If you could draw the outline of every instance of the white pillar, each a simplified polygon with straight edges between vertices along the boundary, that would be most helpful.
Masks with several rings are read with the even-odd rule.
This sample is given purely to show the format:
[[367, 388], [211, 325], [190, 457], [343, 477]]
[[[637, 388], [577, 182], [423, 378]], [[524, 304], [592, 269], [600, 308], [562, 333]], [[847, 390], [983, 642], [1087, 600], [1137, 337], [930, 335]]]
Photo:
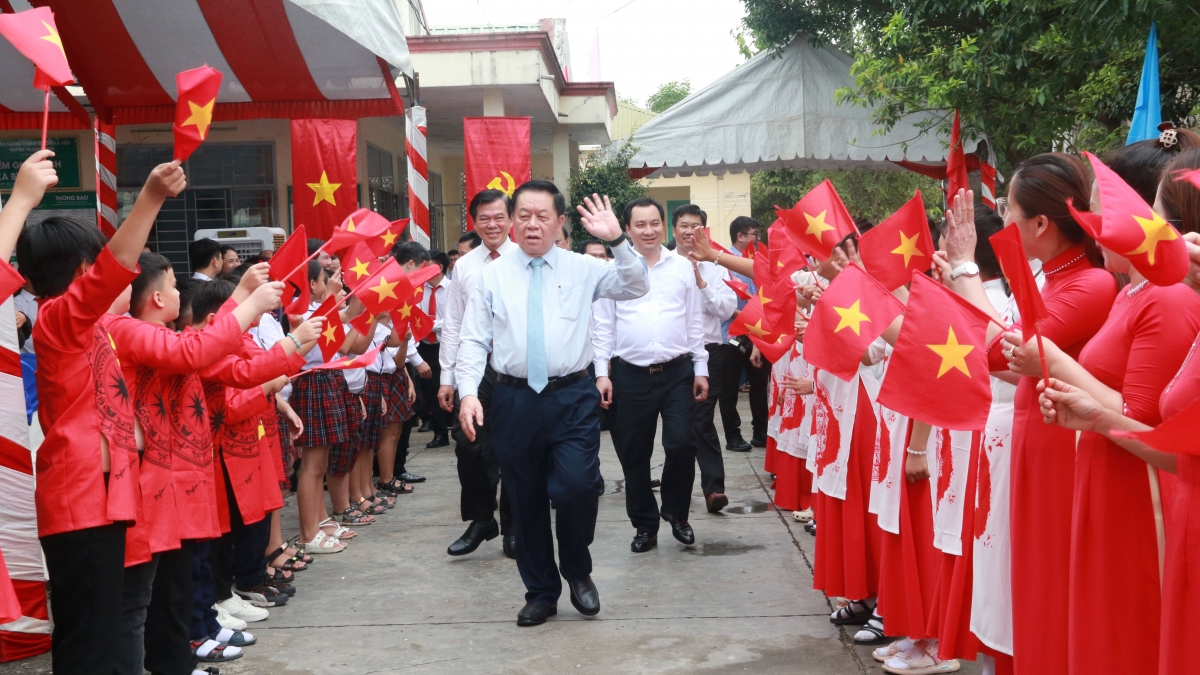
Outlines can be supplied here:
[[568, 127], [564, 124], [555, 124], [553, 128], [552, 151], [553, 173], [553, 182], [566, 199], [567, 203], [571, 205], [571, 196], [569, 191], [570, 163], [570, 147]]
[[483, 94], [483, 116], [496, 116], [501, 117], [505, 115], [504, 94], [501, 88], [485, 88]]

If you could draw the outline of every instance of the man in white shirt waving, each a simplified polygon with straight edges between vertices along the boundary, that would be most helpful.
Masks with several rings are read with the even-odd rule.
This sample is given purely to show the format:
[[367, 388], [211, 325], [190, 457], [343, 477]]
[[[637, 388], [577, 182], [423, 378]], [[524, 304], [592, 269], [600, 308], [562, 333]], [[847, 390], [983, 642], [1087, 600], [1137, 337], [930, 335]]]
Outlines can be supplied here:
[[[627, 513], [637, 532], [630, 549], [637, 554], [655, 548], [660, 517], [670, 524], [674, 538], [690, 547], [696, 539], [687, 519], [695, 476], [696, 438], [694, 423], [696, 404], [707, 399], [708, 354], [704, 344], [703, 311], [691, 261], [664, 248], [665, 220], [663, 207], [655, 200], [643, 197], [630, 202], [624, 210], [627, 232], [636, 251], [645, 258], [649, 269], [650, 291], [635, 301], [596, 303], [593, 338], [597, 384], [604, 407], [615, 406], [611, 436], [624, 473]], [[660, 415], [662, 419], [665, 460], [661, 481], [661, 511], [651, 488], [650, 462]]]
[[[593, 357], [588, 318], [594, 300], [601, 297], [620, 300], [636, 299], [648, 291], [646, 262], [632, 251], [606, 198], [584, 199], [588, 209], [579, 208], [585, 227], [592, 235], [612, 243], [615, 259], [612, 264], [555, 247], [554, 242], [565, 220], [565, 200], [553, 183], [531, 180], [516, 189], [510, 205], [518, 250], [485, 267], [473, 285], [463, 320], [456, 372], [461, 399], [459, 420], [465, 435], [472, 441], [486, 414], [478, 395], [490, 351], [496, 378], [486, 422], [521, 536], [517, 541], [516, 562], [526, 589], [526, 605], [518, 612], [518, 626], [537, 626], [556, 613], [562, 586], [559, 572], [567, 581], [573, 606], [587, 616], [600, 612], [598, 592], [590, 577], [592, 562], [588, 548], [594, 536], [599, 494], [603, 484], [599, 469], [599, 394], [586, 369]], [[555, 565], [549, 503], [556, 507], [555, 521], [560, 565]]]

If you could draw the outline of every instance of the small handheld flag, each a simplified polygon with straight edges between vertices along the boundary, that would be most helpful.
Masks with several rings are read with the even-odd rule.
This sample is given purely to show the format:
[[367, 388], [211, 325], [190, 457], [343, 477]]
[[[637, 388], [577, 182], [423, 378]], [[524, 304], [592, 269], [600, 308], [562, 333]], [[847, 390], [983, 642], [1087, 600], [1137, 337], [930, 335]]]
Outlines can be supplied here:
[[807, 362], [844, 380], [850, 381], [858, 371], [860, 360], [871, 344], [880, 337], [897, 317], [904, 313], [904, 306], [885, 288], [854, 264], [841, 271], [823, 292], [815, 304], [805, 334], [804, 355]]
[[174, 159], [185, 161], [202, 143], [207, 137], [212, 122], [215, 105], [222, 80], [222, 74], [207, 65], [182, 72], [176, 75], [177, 94], [175, 120], [173, 128], [174, 136]]
[[891, 292], [910, 281], [913, 271], [923, 273], [931, 267], [935, 248], [929, 228], [921, 193], [917, 190], [914, 197], [884, 221], [861, 236], [859, 240], [859, 253], [866, 271]]
[[783, 221], [789, 230], [793, 241], [803, 252], [820, 260], [826, 260], [831, 256], [833, 248], [846, 236], [857, 232], [853, 220], [830, 180], [825, 180], [807, 193], [790, 209], [776, 208], [777, 217]]

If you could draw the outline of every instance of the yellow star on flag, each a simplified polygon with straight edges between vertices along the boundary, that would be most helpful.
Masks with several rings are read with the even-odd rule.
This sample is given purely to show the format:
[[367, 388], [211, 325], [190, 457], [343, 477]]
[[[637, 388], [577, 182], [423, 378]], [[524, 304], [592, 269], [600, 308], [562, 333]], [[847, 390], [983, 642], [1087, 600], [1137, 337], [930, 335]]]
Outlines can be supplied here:
[[425, 288], [423, 285], [414, 289], [414, 296], [419, 299], [424, 293]]
[[378, 295], [378, 302], [382, 302], [386, 298], [398, 299], [398, 296], [395, 294], [394, 289], [398, 284], [398, 282], [388, 282], [385, 277], [381, 277], [380, 282], [376, 287], [372, 287], [368, 290], [375, 291]]
[[308, 187], [314, 190], [314, 197], [313, 206], [317, 205], [323, 201], [327, 201], [336, 207], [335, 191], [341, 187], [342, 183], [330, 183], [327, 177], [327, 173], [323, 171], [319, 183], [307, 183]]
[[861, 322], [871, 322], [870, 318], [860, 310], [860, 300], [855, 300], [853, 304], [847, 308], [843, 308], [834, 306], [834, 310], [838, 313], [841, 318], [834, 332], [836, 333], [846, 328], [850, 328], [857, 335], [861, 336]]
[[190, 109], [190, 116], [185, 120], [181, 126], [187, 126], [192, 125], [197, 127], [201, 140], [205, 139], [212, 120], [215, 98], [202, 106], [192, 101], [187, 101]]
[[760, 303], [765, 306], [765, 304], [774, 301], [764, 295], [763, 288], [760, 286], [757, 290], [757, 294], [760, 300]]
[[761, 337], [768, 336], [770, 332], [762, 328], [762, 320], [760, 319], [754, 325], [746, 324], [746, 328], [748, 332], [752, 333], [756, 336]]
[[928, 344], [929, 348], [942, 358], [937, 376], [941, 377], [952, 369], [957, 369], [969, 377], [972, 376], [964, 358], [976, 348], [972, 345], [959, 343], [952, 326], [949, 326], [947, 342], [943, 344]]
[[42, 21], [43, 25], [49, 33], [39, 39], [45, 40], [57, 46], [63, 54], [65, 59], [65, 52], [61, 38], [56, 28], [45, 21]]
[[349, 268], [356, 276], [356, 281], [369, 274], [369, 262], [356, 258], [355, 259], [355, 264]]
[[399, 312], [402, 318], [406, 319], [410, 316], [412, 308], [411, 304], [406, 303], [398, 309]]
[[355, 232], [356, 228], [352, 218], [348, 218], [347, 221], [348, 222], [347, 229], [348, 232]]
[[330, 323], [322, 334], [322, 335], [326, 340], [326, 344], [331, 344], [336, 338], [336, 332], [334, 324]]
[[1127, 256], [1136, 255], [1144, 253], [1148, 254], [1148, 261], [1150, 265], [1155, 265], [1155, 253], [1159, 242], [1175, 240], [1178, 236], [1174, 229], [1153, 210], [1151, 210], [1152, 218], [1144, 218], [1134, 215], [1133, 217], [1144, 231], [1145, 239], [1137, 248], [1125, 254]]
[[260, 441], [266, 434], [264, 426], [261, 420], [258, 426], [257, 432], [257, 436]]
[[833, 230], [833, 226], [828, 225], [825, 221], [827, 211], [823, 210], [815, 217], [807, 213], [804, 214], [808, 224], [806, 234], [812, 235], [818, 239], [820, 239], [824, 231]]
[[903, 231], [900, 232], [901, 244], [890, 253], [904, 255], [904, 264], [906, 268], [909, 266], [911, 258], [915, 256], [925, 257], [926, 255], [917, 248], [917, 244], [920, 234], [914, 234], [911, 238], [907, 237]]
[[392, 232], [390, 228], [383, 234], [379, 235], [385, 244], [389, 248], [393, 246], [398, 237], [398, 234]]

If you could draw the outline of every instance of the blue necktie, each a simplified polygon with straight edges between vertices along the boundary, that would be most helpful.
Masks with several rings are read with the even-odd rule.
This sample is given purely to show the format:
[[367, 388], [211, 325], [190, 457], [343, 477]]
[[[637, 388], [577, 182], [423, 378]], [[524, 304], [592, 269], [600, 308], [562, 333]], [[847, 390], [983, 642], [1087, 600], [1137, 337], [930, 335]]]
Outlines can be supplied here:
[[546, 262], [543, 258], [535, 258], [530, 262], [532, 273], [527, 301], [527, 320], [528, 384], [536, 392], [540, 393], [548, 383], [544, 330], [542, 269]]

